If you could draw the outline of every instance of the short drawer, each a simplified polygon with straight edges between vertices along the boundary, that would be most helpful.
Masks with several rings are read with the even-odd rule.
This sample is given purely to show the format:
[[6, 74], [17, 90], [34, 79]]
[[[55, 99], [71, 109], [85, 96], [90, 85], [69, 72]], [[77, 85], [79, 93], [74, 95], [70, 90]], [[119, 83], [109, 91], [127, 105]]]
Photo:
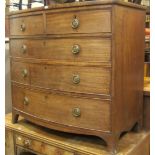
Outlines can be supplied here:
[[69, 96], [71, 95], [54, 94], [46, 92], [47, 93], [35, 90], [23, 88], [13, 85], [12, 89], [13, 103], [13, 107], [21, 111], [23, 111], [29, 114], [39, 118], [42, 120], [55, 123], [77, 127], [81, 128], [92, 129], [96, 130], [109, 131], [110, 129], [110, 101], [108, 100], [90, 99], [77, 97]]
[[41, 142], [37, 140], [35, 140], [31, 138], [24, 136], [23, 136], [19, 134], [15, 134], [15, 141], [16, 145], [22, 146], [23, 147], [27, 149], [29, 149], [37, 153], [45, 155], [74, 155], [74, 153], [70, 152], [54, 146], [46, 144], [46, 143]]
[[111, 32], [111, 14], [110, 10], [92, 10], [88, 11], [76, 11], [72, 12], [54, 13], [47, 13], [46, 16], [46, 29], [48, 34], [62, 34], [81, 33], [94, 33]]
[[99, 67], [93, 67], [73, 66], [52, 65], [31, 64], [22, 63], [18, 62], [12, 62], [12, 80], [18, 82], [22, 83], [23, 82], [27, 83], [29, 79], [30, 80], [30, 84], [33, 86], [44, 88], [69, 92], [81, 93], [90, 94], [105, 94], [109, 96], [110, 92], [111, 72], [109, 68]]
[[10, 18], [10, 35], [36, 35], [43, 34], [44, 32], [44, 26], [43, 19], [43, 15], [39, 14], [41, 15], [30, 16], [18, 17], [14, 18]]
[[18, 57], [31, 58], [44, 59], [57, 60], [64, 61], [93, 62], [107, 62], [111, 61], [111, 41], [110, 39], [98, 38], [80, 38], [74, 39], [76, 38], [72, 38], [68, 39], [44, 39], [46, 40], [40, 39], [11, 39], [10, 46], [11, 57]]

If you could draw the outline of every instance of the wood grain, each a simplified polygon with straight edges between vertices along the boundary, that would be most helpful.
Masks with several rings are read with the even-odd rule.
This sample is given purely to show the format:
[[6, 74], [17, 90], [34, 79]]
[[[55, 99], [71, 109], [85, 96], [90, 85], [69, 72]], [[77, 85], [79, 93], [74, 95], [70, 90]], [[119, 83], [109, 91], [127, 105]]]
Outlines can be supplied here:
[[[52, 39], [11, 39], [10, 45], [11, 51], [11, 55], [12, 57], [31, 58], [42, 59], [63, 61], [82, 62], [107, 62], [111, 61], [111, 40], [107, 38], [99, 38], [93, 37], [95, 38], [76, 38]], [[73, 54], [72, 51], [73, 45], [79, 45], [80, 47], [80, 52], [77, 54]], [[25, 53], [22, 53], [22, 46], [25, 45], [27, 49], [26, 49]]]
[[[41, 15], [36, 15], [34, 16], [30, 16], [15, 18], [10, 18], [10, 35], [36, 35], [43, 34], [44, 30], [43, 20], [43, 16]], [[24, 24], [25, 24], [25, 30], [23, 31], [21, 31], [21, 25]], [[32, 19], [33, 17], [33, 21]]]
[[[63, 155], [74, 155], [74, 153], [61, 149], [57, 147], [46, 144], [43, 142], [37, 141], [28, 137], [22, 136], [19, 134], [15, 134], [15, 145], [18, 145], [31, 150], [35, 151], [37, 153], [49, 155], [60, 155], [58, 154]], [[26, 141], [30, 142], [30, 146], [26, 146], [24, 145], [25, 141]]]
[[[93, 94], [104, 94], [109, 95], [110, 93], [110, 69], [105, 68], [101, 67], [88, 67], [68, 66], [47, 65], [31, 64], [16, 62], [12, 62], [12, 81], [28, 84], [29, 79], [32, 86], [35, 86], [43, 88], [47, 88], [55, 90], [65, 91], [72, 92], [80, 93]], [[76, 74], [80, 76], [80, 83], [77, 84], [73, 83], [73, 78]], [[27, 77], [22, 77], [21, 71], [26, 68], [28, 70], [28, 74]]]
[[[109, 95], [110, 93], [110, 71], [109, 69], [93, 67], [86, 67], [66, 66], [59, 66], [35, 65], [31, 65], [31, 85], [34, 85], [40, 87], [48, 88], [65, 91], [80, 93], [88, 93], [104, 94]], [[73, 76], [77, 75], [81, 76], [80, 77], [80, 83], [78, 84], [74, 84], [73, 81]]]
[[[56, 14], [53, 13], [49, 14], [46, 15], [46, 32], [49, 34], [62, 34], [81, 33], [88, 33], [107, 32], [111, 32], [111, 14], [109, 10], [91, 10], [89, 11], [78, 11], [61, 14], [60, 13]], [[78, 20], [79, 20], [80, 24], [80, 25], [77, 29], [73, 29], [71, 25], [71, 23], [74, 18], [75, 15]]]
[[[53, 122], [70, 126], [75, 126], [81, 128], [86, 128], [90, 129], [103, 130], [107, 131], [110, 130], [110, 101], [106, 100], [104, 101], [102, 100], [84, 99], [62, 95], [53, 94], [47, 93], [43, 93], [36, 91], [27, 89], [23, 89], [19, 87], [15, 86], [14, 85], [12, 89], [13, 95], [13, 106], [20, 110], [40, 118], [46, 121], [46, 120], [52, 123]], [[78, 117], [73, 116], [72, 112], [74, 108], [79, 108], [81, 111], [81, 115], [82, 116]], [[28, 105], [24, 105], [24, 97], [28, 97], [29, 101]], [[100, 119], [101, 114], [103, 119]]]
[[6, 129], [5, 132], [5, 155], [15, 155], [14, 145], [13, 132], [12, 130]]
[[144, 61], [144, 36], [145, 16], [145, 12], [140, 10], [126, 8], [121, 6], [114, 6], [113, 9], [113, 21], [114, 21], [112, 29], [115, 34], [112, 41], [112, 45], [113, 49], [112, 48], [113, 61], [112, 59], [113, 81], [112, 93], [113, 95], [112, 110], [113, 116], [112, 114], [113, 132], [117, 132], [121, 130], [128, 130], [138, 121], [140, 126], [142, 119], [143, 93], [143, 85], [144, 81], [143, 79], [144, 67], [143, 69]]

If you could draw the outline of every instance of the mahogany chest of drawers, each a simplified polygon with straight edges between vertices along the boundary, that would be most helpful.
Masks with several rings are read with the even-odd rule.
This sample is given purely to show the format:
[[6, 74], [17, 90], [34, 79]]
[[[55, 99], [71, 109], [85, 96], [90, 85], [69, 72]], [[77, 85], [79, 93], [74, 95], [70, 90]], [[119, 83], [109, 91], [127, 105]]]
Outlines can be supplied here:
[[92, 135], [98, 136], [105, 140], [110, 149], [114, 152], [121, 133], [125, 131], [129, 131], [134, 125], [141, 126], [142, 118], [143, 82], [144, 43], [145, 8], [133, 4], [116, 1], [108, 1], [97, 2], [79, 2], [67, 4], [56, 4], [52, 5], [47, 9], [41, 8], [24, 11], [20, 11], [10, 14], [10, 47], [11, 67], [13, 114], [13, 122], [16, 123], [18, 119], [18, 115], [22, 115], [27, 119], [38, 124], [49, 128], [72, 133]]

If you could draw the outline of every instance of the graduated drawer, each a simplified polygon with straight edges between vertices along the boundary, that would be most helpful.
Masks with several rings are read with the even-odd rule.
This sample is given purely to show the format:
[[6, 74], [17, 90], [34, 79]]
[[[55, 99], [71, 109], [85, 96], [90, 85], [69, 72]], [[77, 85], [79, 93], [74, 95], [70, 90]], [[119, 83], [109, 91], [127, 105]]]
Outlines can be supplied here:
[[111, 39], [99, 38], [72, 38], [68, 39], [64, 38], [66, 39], [11, 39], [10, 46], [11, 51], [11, 56], [14, 57], [34, 58], [39, 59], [49, 59], [54, 60], [69, 61], [98, 62], [109, 62], [111, 59]]
[[50, 145], [47, 144], [33, 139], [19, 134], [15, 134], [15, 144], [25, 148], [28, 149], [29, 149], [37, 153], [45, 155], [73, 155], [75, 154], [66, 150], [64, 150], [60, 148]]
[[[94, 94], [110, 94], [111, 71], [109, 68], [99, 67], [93, 67], [73, 66], [52, 65], [31, 64], [22, 63], [18, 62], [12, 62], [12, 80], [21, 83], [26, 83], [30, 80], [30, 84], [34, 86], [56, 90], [71, 92], [79, 93]], [[26, 74], [24, 77], [24, 70]]]
[[10, 35], [36, 35], [43, 34], [44, 32], [44, 26], [43, 19], [43, 15], [39, 14], [31, 16], [18, 17], [14, 17], [10, 18]]
[[21, 88], [17, 86], [13, 85], [12, 89], [13, 103], [13, 107], [14, 107], [19, 110], [22, 111], [46, 121], [48, 120], [49, 123], [52, 122], [59, 124], [67, 125], [82, 128], [93, 129], [105, 131], [109, 131], [110, 129], [110, 101], [108, 100], [90, 99], [77, 97], [73, 97], [69, 95], [64, 95], [48, 93], [43, 92], [35, 90], [32, 90]]
[[70, 12], [56, 13], [47, 13], [46, 16], [46, 32], [49, 34], [62, 34], [81, 33], [94, 33], [111, 32], [111, 14], [110, 10], [106, 10], [102, 9], [104, 10], [95, 10], [81, 11], [83, 10]]

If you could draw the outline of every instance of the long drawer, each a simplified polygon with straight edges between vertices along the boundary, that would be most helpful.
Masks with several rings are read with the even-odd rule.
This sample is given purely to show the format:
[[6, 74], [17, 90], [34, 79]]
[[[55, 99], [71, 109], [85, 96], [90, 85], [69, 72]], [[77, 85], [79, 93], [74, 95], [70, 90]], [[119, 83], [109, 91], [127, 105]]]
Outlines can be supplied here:
[[43, 88], [47, 88], [55, 90], [56, 90], [79, 93], [94, 94], [105, 94], [109, 95], [110, 93], [111, 74], [111, 70], [109, 68], [99, 67], [93, 67], [73, 66], [52, 65], [31, 64], [16, 62], [12, 61], [12, 80], [21, 83], [30, 84], [33, 86], [35, 86]]
[[28, 149], [29, 149], [37, 153], [44, 155], [74, 155], [74, 153], [60, 148], [50, 145], [47, 144], [37, 140], [18, 134], [15, 134], [15, 144], [25, 148]]
[[111, 61], [111, 39], [99, 38], [95, 38], [91, 37], [93, 38], [74, 38], [66, 39], [68, 38], [62, 39], [11, 39], [10, 46], [11, 51], [10, 52], [12, 57], [35, 58], [38, 59], [63, 60], [61, 61], [70, 61], [97, 62], [107, 62]]
[[10, 18], [10, 35], [39, 35], [44, 33], [44, 27], [43, 16], [42, 14], [38, 14], [36, 15], [30, 16], [26, 16], [18, 17]]
[[83, 11], [79, 10], [81, 11], [66, 12], [60, 13], [47, 13], [46, 16], [46, 30], [47, 34], [67, 34], [86, 33], [96, 33], [107, 32], [111, 32], [111, 14], [110, 10], [95, 10]]
[[109, 131], [110, 129], [110, 101], [108, 100], [90, 99], [84, 98], [74, 97], [67, 95], [63, 95], [48, 93], [43, 92], [35, 90], [31, 90], [13, 85], [12, 88], [13, 103], [13, 107], [14, 107], [19, 110], [22, 111], [46, 121], [50, 122], [54, 122], [59, 124], [63, 124], [68, 126], [72, 126], [82, 128], [93, 129], [105, 131]]

